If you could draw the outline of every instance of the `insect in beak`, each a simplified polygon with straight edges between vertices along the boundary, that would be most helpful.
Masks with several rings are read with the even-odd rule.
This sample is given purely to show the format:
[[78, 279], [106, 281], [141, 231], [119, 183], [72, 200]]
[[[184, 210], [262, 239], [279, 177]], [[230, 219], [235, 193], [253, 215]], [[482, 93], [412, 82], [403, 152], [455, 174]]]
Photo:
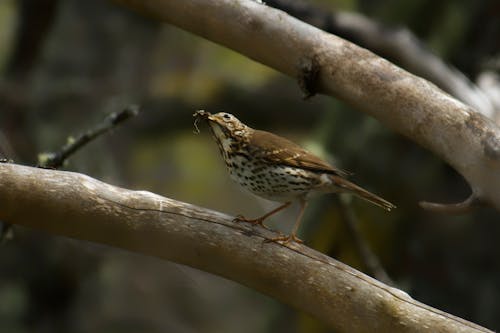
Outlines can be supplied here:
[[200, 120], [201, 119], [209, 119], [211, 115], [210, 113], [203, 110], [197, 110], [193, 115], [194, 118], [195, 116], [194, 127], [195, 128], [193, 132], [196, 134], [199, 134], [200, 132], [199, 128], [198, 127], [198, 123]]

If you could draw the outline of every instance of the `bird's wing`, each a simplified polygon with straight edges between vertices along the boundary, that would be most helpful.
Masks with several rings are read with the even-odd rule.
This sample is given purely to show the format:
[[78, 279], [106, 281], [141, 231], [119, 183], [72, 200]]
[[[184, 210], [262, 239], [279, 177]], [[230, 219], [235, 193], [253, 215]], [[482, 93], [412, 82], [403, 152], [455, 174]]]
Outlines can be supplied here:
[[340, 169], [336, 168], [289, 140], [265, 131], [254, 130], [249, 140], [250, 147], [253, 147], [253, 151], [251, 152], [253, 156], [262, 158], [271, 162], [293, 167], [298, 167], [313, 171], [329, 173], [344, 177], [349, 175], [350, 173]]

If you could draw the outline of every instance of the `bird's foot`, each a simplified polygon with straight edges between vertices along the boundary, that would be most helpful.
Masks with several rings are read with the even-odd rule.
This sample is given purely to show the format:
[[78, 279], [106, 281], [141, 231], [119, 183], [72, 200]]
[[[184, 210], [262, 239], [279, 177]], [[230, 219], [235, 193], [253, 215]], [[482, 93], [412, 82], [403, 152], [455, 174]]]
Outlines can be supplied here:
[[263, 242], [273, 242], [278, 243], [284, 245], [286, 245], [294, 242], [299, 244], [303, 244], [304, 242], [294, 234], [292, 234], [287, 236], [285, 235], [280, 236], [269, 239], [267, 239]]
[[272, 229], [263, 224], [264, 219], [263, 218], [249, 219], [245, 217], [242, 215], [237, 215], [233, 220], [233, 222], [246, 222], [255, 225], [259, 225], [266, 229], [267, 230], [272, 230]]

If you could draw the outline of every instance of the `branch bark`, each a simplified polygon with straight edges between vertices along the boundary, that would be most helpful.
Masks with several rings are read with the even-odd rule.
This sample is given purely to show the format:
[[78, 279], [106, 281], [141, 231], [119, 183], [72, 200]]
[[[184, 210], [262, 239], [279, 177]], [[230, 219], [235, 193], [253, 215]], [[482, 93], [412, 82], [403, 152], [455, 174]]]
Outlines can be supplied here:
[[334, 12], [320, 7], [316, 7], [308, 1], [298, 0], [269, 0], [266, 4], [282, 10], [299, 19], [327, 32], [335, 34], [390, 60], [412, 73], [432, 82], [445, 91], [494, 121], [500, 125], [500, 104], [493, 96], [489, 96], [488, 92], [468, 79], [465, 75], [432, 53], [412, 32], [405, 28], [395, 28], [384, 25], [358, 13], [352, 12]]
[[232, 222], [233, 217], [144, 191], [134, 191], [118, 188], [81, 174], [22, 166], [13, 164], [0, 164], [0, 220], [39, 229], [51, 233], [110, 245], [187, 265], [231, 279], [309, 313], [342, 332], [492, 332], [484, 328], [418, 302], [402, 291], [383, 284], [331, 258], [299, 244], [282, 245], [263, 241], [276, 235], [271, 232], [245, 224]]
[[288, 75], [301, 80], [309, 73], [315, 73], [313, 83], [306, 82], [305, 86], [314, 87], [317, 91], [342, 99], [353, 107], [374, 117], [384, 124], [430, 150], [457, 170], [470, 184], [474, 201], [486, 203], [500, 211], [500, 130], [491, 120], [455, 99], [424, 79], [417, 77], [364, 49], [333, 35], [327, 33], [294, 18], [283, 12], [249, 0], [216, 0], [212, 1], [196, 0], [173, 1], [157, 0], [113, 0], [119, 3], [148, 14], [232, 49]]

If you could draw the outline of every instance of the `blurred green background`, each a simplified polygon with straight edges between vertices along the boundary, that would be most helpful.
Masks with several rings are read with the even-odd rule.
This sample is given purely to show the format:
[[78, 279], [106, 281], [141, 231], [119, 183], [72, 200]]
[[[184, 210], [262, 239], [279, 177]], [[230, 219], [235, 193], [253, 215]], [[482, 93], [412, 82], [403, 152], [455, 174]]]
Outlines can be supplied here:
[[[217, 149], [205, 126], [199, 135], [194, 135], [192, 114], [196, 109], [231, 112], [252, 127], [268, 130], [290, 138], [345, 169], [354, 172], [353, 180], [396, 204], [398, 209], [390, 213], [355, 199], [349, 202], [357, 217], [361, 233], [395, 283], [418, 300], [493, 329], [500, 330], [500, 220], [499, 213], [487, 208], [462, 216], [444, 216], [421, 210], [417, 201], [457, 202], [467, 197], [470, 189], [459, 175], [433, 155], [386, 128], [373, 119], [335, 99], [319, 95], [305, 102], [295, 81], [227, 49], [176, 28], [150, 20], [106, 1], [4, 0], [0, 4], [0, 155], [22, 164], [36, 165], [38, 153], [60, 149], [69, 135], [76, 135], [102, 120], [109, 113], [132, 103], [141, 104], [141, 115], [84, 148], [70, 159], [63, 169], [84, 173], [118, 186], [149, 191], [232, 214], [258, 216], [277, 204], [252, 197], [231, 183]], [[55, 236], [15, 226], [13, 239], [0, 245], [0, 332], [330, 332], [327, 328], [309, 316], [233, 282], [194, 269], [108, 247]], [[486, 60], [500, 52], [500, 6], [498, 1], [359, 0], [311, 1], [327, 10], [357, 11], [389, 26], [407, 26], [434, 52], [473, 79]], [[311, 203], [300, 235], [309, 245], [359, 269], [364, 268], [332, 196], [324, 196]], [[269, 221], [272, 226], [288, 233], [296, 211], [291, 209]]]

